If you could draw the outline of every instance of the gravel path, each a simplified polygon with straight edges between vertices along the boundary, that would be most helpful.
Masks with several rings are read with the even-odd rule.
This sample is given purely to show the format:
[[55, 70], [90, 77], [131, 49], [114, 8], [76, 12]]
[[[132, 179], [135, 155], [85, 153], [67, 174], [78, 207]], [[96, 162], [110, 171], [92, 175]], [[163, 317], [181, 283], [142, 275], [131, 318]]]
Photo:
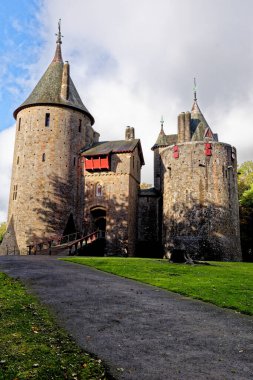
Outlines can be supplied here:
[[53, 257], [32, 256], [18, 257], [0, 256], [0, 270], [15, 278], [19, 278], [53, 311], [60, 323], [83, 349], [100, 357], [109, 367], [111, 373], [116, 379], [143, 380], [220, 379], [224, 380], [241, 379], [253, 379], [253, 318], [231, 311], [219, 308], [209, 304], [194, 300], [147, 285], [112, 275], [80, 265], [60, 261]]

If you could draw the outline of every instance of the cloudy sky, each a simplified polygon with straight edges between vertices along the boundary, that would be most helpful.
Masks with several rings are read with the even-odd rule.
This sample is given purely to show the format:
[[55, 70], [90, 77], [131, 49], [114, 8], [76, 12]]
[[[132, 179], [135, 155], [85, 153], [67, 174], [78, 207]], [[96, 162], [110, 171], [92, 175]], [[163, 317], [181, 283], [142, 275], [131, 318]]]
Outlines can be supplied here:
[[10, 0], [0, 2], [0, 23], [1, 27], [0, 50], [0, 117], [0, 221], [6, 220], [14, 138], [14, 127], [13, 110], [24, 101], [48, 66], [54, 54], [58, 19], [62, 18], [63, 58], [71, 63], [71, 75], [84, 103], [96, 120], [95, 127], [103, 140], [124, 138], [125, 126], [134, 126], [136, 138], [141, 138], [146, 165], [143, 169], [142, 181], [152, 183], [153, 158], [150, 149], [159, 134], [161, 114], [165, 120], [164, 128], [166, 133], [176, 133], [177, 115], [182, 111], [190, 110], [193, 99], [193, 78], [197, 77], [197, 88], [199, 105], [213, 131], [218, 133], [220, 141], [227, 142], [237, 147], [239, 163], [253, 159], [253, 6], [252, 0], [68, 0]]

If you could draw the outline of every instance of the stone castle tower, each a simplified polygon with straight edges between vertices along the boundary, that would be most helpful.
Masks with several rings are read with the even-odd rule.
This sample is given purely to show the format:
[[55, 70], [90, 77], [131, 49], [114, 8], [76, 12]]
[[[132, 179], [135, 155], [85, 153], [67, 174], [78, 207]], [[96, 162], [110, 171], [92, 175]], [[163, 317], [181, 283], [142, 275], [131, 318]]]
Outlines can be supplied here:
[[86, 233], [99, 229], [106, 231], [106, 249], [105, 253], [108, 255], [121, 255], [134, 256], [136, 252], [137, 230], [137, 217], [141, 168], [144, 162], [140, 140], [135, 138], [134, 128], [127, 126], [124, 140], [98, 142], [91, 147], [83, 148], [82, 155], [84, 162], [85, 193], [84, 216], [84, 224]]
[[237, 171], [236, 152], [235, 148], [227, 144], [219, 142], [217, 134], [214, 134], [205, 119], [198, 105], [195, 91], [193, 104], [191, 112], [181, 113], [178, 117], [178, 135], [165, 135], [162, 122], [161, 131], [153, 148], [154, 154], [154, 182], [155, 188], [162, 196], [162, 213], [161, 224], [163, 247], [165, 253], [177, 255], [188, 253], [198, 258], [218, 260], [241, 260], [241, 255], [239, 229], [239, 218], [237, 184]]
[[94, 119], [84, 105], [70, 77], [70, 67], [68, 62], [64, 63], [62, 59], [60, 22], [54, 58], [46, 71], [30, 95], [23, 104], [15, 110], [14, 115], [16, 122], [16, 134], [9, 203], [8, 226], [1, 248], [6, 251], [6, 246], [9, 254], [14, 253], [27, 254], [27, 247], [30, 243], [80, 230], [83, 217], [83, 182], [79, 159], [79, 151], [84, 145], [93, 143], [98, 140], [98, 135], [93, 129]]

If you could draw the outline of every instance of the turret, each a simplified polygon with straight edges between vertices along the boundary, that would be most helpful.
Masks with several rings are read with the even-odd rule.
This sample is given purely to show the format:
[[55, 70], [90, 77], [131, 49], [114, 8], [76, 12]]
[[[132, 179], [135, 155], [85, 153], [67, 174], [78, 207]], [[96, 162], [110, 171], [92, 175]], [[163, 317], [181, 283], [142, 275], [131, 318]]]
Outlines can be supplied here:
[[83, 200], [83, 181], [79, 165], [79, 152], [85, 145], [93, 143], [98, 137], [92, 126], [95, 120], [83, 103], [70, 77], [70, 67], [68, 62], [63, 63], [61, 48], [62, 41], [61, 26], [59, 21], [55, 55], [48, 68], [28, 98], [13, 112], [16, 119], [16, 134], [8, 215], [8, 225], [7, 232], [1, 247], [1, 254], [12, 253], [28, 254], [28, 245], [35, 245], [59, 236], [81, 230], [82, 226]]
[[159, 134], [155, 143], [151, 149], [153, 150], [154, 154], [154, 186], [156, 190], [160, 191], [162, 186], [163, 170], [163, 166], [161, 160], [161, 153], [165, 147], [177, 143], [178, 136], [176, 134], [166, 135], [164, 131], [164, 121], [162, 116], [161, 119], [161, 128]]
[[239, 211], [236, 172], [237, 165], [235, 149], [228, 144], [218, 142], [217, 135], [212, 132], [198, 105], [195, 88], [194, 95], [194, 100], [191, 112], [181, 113], [178, 118], [178, 142], [167, 146], [160, 153], [160, 166], [164, 168], [162, 175], [163, 217], [163, 243], [166, 253], [173, 256], [173, 260], [183, 259], [188, 254], [198, 259], [239, 261], [241, 257], [239, 222]]

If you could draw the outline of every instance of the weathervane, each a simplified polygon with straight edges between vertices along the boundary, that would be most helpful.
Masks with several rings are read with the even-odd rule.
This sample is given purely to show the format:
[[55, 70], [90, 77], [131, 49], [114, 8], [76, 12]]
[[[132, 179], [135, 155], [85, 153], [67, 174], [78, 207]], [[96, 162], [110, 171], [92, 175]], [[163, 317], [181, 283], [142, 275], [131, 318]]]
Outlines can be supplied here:
[[194, 78], [194, 89], [193, 87], [194, 93], [194, 101], [197, 101], [197, 91], [196, 78]]
[[54, 34], [57, 36], [57, 40], [56, 43], [62, 44], [62, 37], [64, 37], [61, 33], [61, 19], [59, 19], [58, 24], [58, 33]]
[[163, 116], [162, 114], [160, 122], [161, 124], [161, 128], [163, 131], [163, 127], [164, 121]]

